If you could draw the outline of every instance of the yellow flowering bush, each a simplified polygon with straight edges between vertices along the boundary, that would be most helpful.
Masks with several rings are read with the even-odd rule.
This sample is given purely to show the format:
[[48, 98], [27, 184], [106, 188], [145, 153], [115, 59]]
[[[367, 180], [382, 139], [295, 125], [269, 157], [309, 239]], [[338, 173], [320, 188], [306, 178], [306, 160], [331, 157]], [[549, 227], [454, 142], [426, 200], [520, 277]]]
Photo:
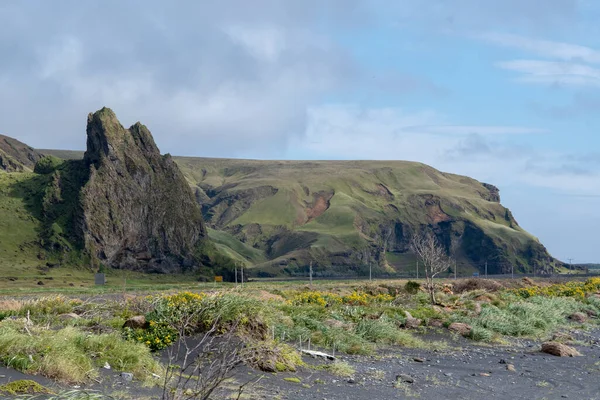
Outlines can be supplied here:
[[368, 293], [360, 291], [355, 291], [348, 295], [342, 296], [332, 293], [313, 291], [306, 291], [295, 294], [288, 302], [293, 305], [300, 305], [311, 304], [320, 306], [345, 304], [350, 305], [365, 305], [375, 303], [381, 303], [393, 301], [394, 297], [388, 294], [378, 294], [372, 295]]
[[[196, 328], [199, 323], [201, 310], [203, 309], [203, 301], [207, 296], [203, 293], [194, 293], [185, 291], [170, 295], [152, 296], [145, 298], [152, 304], [154, 309], [150, 313], [146, 314], [146, 320], [149, 321], [147, 329], [138, 329], [124, 328], [124, 338], [145, 344], [152, 350], [160, 350], [169, 346], [179, 337], [179, 329], [187, 329], [190, 333]], [[186, 326], [180, 326], [184, 320]]]
[[583, 282], [570, 281], [565, 283], [552, 285], [544, 287], [533, 286], [510, 290], [511, 292], [516, 294], [521, 297], [526, 298], [535, 296], [558, 297], [566, 297], [585, 298], [587, 294], [596, 292], [600, 290], [600, 278], [591, 278]]
[[123, 337], [129, 340], [144, 344], [150, 348], [153, 351], [161, 350], [171, 345], [178, 337], [178, 332], [172, 327], [164, 323], [151, 320], [147, 328], [145, 329], [140, 329], [124, 328]]
[[367, 293], [363, 292], [355, 292], [343, 297], [342, 302], [349, 305], [367, 305], [373, 303], [381, 303], [390, 302], [395, 298], [388, 294], [384, 294], [380, 293], [375, 295], [371, 295]]
[[337, 296], [338, 299], [340, 297], [336, 295], [330, 296], [323, 293], [316, 291], [305, 291], [295, 295], [289, 300], [290, 304], [297, 305], [312, 304], [322, 306], [326, 306], [328, 302], [328, 298], [333, 299]]

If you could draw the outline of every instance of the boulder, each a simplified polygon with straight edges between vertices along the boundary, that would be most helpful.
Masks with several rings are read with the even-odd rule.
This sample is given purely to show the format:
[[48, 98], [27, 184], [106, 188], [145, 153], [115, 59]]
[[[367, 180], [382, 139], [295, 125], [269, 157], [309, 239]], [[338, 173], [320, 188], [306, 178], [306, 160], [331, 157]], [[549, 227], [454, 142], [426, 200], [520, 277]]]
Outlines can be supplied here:
[[550, 354], [555, 356], [564, 357], [568, 357], [583, 356], [577, 350], [571, 347], [561, 343], [555, 342], [546, 342], [542, 344], [541, 351], [544, 353]]
[[581, 312], [576, 312], [569, 316], [569, 319], [575, 322], [582, 323], [586, 322], [588, 318], [587, 315]]
[[123, 328], [141, 329], [145, 329], [148, 325], [145, 316], [141, 315], [137, 316], [134, 316], [129, 319], [124, 323]]
[[448, 328], [451, 332], [454, 332], [459, 334], [463, 336], [470, 334], [472, 327], [469, 325], [465, 323], [453, 322], [455, 323], [450, 324]]
[[418, 327], [422, 324], [422, 320], [421, 319], [413, 318], [407, 318], [405, 322], [405, 327], [409, 329], [414, 329]]
[[429, 319], [427, 323], [428, 326], [431, 327], [439, 328], [443, 327], [443, 321], [439, 319]]

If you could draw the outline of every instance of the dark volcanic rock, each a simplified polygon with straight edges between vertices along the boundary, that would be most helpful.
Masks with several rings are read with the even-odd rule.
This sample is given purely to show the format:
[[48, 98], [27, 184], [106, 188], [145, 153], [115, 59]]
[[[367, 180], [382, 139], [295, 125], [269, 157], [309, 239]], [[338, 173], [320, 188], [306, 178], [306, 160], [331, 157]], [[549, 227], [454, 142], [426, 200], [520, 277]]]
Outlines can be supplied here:
[[161, 156], [149, 130], [139, 122], [125, 130], [110, 109], [105, 108], [88, 116], [87, 135], [87, 149], [84, 159], [90, 170], [89, 179], [82, 190], [81, 201], [83, 212], [82, 225], [85, 247], [100, 263], [116, 268], [142, 270], [148, 272], [165, 272], [196, 265], [198, 247], [207, 236], [200, 209], [190, 188], [184, 177], [169, 155]]
[[482, 183], [482, 184], [485, 188], [489, 190], [489, 193], [482, 195], [483, 198], [489, 201], [496, 202], [500, 203], [500, 193], [499, 189], [495, 186], [491, 184], [486, 183]]

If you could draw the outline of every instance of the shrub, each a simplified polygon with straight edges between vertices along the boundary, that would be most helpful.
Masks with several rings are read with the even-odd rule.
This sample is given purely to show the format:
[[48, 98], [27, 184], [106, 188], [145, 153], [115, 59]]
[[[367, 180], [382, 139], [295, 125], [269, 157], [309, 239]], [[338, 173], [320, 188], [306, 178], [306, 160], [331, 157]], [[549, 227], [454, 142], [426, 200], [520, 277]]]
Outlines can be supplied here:
[[410, 294], [416, 294], [421, 288], [421, 284], [417, 282], [413, 281], [408, 281], [405, 285], [405, 291]]
[[586, 297], [587, 294], [597, 292], [600, 288], [600, 278], [590, 278], [584, 282], [570, 281], [565, 283], [552, 285], [543, 287], [537, 286], [532, 286], [511, 290], [511, 292], [523, 298], [527, 298], [535, 296], [558, 297], [574, 297], [582, 299]]
[[178, 339], [179, 333], [176, 329], [164, 323], [158, 323], [155, 321], [150, 321], [149, 325], [147, 329], [134, 329], [126, 327], [123, 331], [123, 336], [125, 339], [134, 341], [147, 346], [153, 351], [161, 350], [169, 346]]
[[453, 289], [454, 293], [460, 293], [472, 291], [477, 290], [484, 290], [489, 292], [493, 292], [498, 291], [503, 289], [503, 286], [499, 282], [492, 280], [486, 279], [472, 278], [460, 280], [454, 284]]
[[61, 159], [50, 155], [42, 157], [35, 165], [34, 168], [34, 172], [40, 174], [48, 174], [54, 172], [64, 161]]

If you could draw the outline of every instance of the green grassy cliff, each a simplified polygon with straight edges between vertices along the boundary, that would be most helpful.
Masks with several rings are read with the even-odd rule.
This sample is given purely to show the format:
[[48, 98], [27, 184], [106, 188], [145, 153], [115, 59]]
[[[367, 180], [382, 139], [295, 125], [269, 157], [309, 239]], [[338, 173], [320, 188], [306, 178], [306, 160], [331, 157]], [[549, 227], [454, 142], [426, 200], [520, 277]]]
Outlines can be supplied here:
[[381, 272], [414, 270], [415, 258], [408, 250], [411, 234], [421, 229], [433, 229], [440, 240], [459, 261], [464, 273], [482, 270], [487, 260], [489, 273], [509, 272], [511, 267], [520, 272], [552, 270], [555, 262], [538, 240], [520, 227], [510, 211], [501, 205], [498, 189], [470, 178], [441, 172], [420, 163], [396, 161], [265, 161], [175, 157], [176, 161], [195, 190], [207, 224], [214, 230], [224, 231], [244, 244], [262, 252], [265, 262], [255, 257], [248, 264], [265, 274], [302, 272], [311, 260], [321, 273], [364, 273], [370, 264]]

